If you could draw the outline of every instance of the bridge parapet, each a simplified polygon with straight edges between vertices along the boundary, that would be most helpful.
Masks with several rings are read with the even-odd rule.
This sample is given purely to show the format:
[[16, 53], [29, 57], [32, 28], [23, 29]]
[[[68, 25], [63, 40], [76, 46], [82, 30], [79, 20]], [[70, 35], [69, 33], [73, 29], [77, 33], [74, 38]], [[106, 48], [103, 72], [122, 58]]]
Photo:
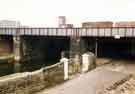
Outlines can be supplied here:
[[133, 27], [112, 27], [108, 28], [0, 28], [0, 35], [17, 35], [24, 36], [22, 35], [31, 36], [73, 36], [88, 37], [114, 37], [115, 35], [119, 35], [121, 37], [135, 37], [135, 28]]

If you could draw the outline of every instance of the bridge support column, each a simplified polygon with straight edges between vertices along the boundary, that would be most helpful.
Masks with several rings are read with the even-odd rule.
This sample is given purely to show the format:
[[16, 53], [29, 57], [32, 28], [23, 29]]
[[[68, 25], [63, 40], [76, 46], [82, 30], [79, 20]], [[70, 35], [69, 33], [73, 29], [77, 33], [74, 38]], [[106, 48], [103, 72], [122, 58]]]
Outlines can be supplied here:
[[14, 62], [15, 60], [14, 65], [14, 72], [20, 72], [20, 68], [21, 66], [20, 62], [21, 58], [21, 53], [20, 48], [21, 46], [20, 45], [21, 41], [20, 36], [13, 36], [13, 44], [14, 48], [13, 46], [14, 58]]
[[135, 39], [132, 39], [132, 42], [131, 47], [132, 45], [131, 49], [131, 53], [134, 59], [135, 53]]
[[95, 44], [95, 56], [98, 57], [98, 39], [96, 39]]
[[88, 45], [87, 44], [86, 40], [82, 38], [80, 38], [80, 49], [81, 55], [88, 51], [87, 48]]
[[72, 63], [73, 67], [73, 73], [82, 71], [80, 70], [81, 68], [80, 69], [81, 65], [81, 55], [85, 49], [84, 45], [83, 41], [84, 42], [81, 37], [71, 36], [70, 39], [70, 62]]

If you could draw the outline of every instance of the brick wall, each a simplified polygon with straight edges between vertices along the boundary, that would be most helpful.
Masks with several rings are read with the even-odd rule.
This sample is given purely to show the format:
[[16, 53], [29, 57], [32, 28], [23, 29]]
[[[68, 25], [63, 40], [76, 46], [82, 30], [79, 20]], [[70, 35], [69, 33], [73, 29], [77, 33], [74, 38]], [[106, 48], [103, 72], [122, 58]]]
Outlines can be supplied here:
[[82, 27], [87, 27], [85, 28], [90, 27], [113, 27], [113, 22], [109, 21], [101, 21], [97, 22], [86, 22], [82, 23]]
[[135, 21], [120, 21], [122, 22], [117, 22], [115, 23], [115, 27], [135, 27]]

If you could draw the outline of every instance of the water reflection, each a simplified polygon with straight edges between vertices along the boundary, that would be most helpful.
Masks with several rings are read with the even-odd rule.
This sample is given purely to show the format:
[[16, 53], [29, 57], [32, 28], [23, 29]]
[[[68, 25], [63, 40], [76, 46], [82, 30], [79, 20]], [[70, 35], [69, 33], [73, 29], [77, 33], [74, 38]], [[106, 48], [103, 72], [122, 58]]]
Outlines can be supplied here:
[[5, 61], [1, 61], [0, 64], [0, 76], [2, 76], [14, 73], [13, 68], [14, 67], [13, 63], [9, 63]]
[[[9, 62], [5, 61], [1, 61], [0, 64], [0, 76], [5, 76], [6, 75], [13, 74], [13, 73], [18, 71], [23, 72], [29, 71], [29, 72], [40, 69], [41, 68], [46, 66], [51, 65], [58, 62], [57, 60], [48, 61], [40, 60], [32, 60], [30, 61], [21, 62], [21, 63], [15, 65], [14, 62], [7, 63]], [[21, 67], [20, 68], [20, 69], [17, 68]]]

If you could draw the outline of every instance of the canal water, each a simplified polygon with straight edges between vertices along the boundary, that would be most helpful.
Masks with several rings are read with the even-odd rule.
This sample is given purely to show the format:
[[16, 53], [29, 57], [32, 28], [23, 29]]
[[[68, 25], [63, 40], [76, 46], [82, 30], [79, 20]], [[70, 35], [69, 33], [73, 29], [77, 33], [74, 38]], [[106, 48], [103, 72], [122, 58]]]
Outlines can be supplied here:
[[[46, 66], [51, 65], [58, 62], [57, 60], [51, 61], [46, 61], [46, 62], [42, 60], [30, 60], [32, 61], [27, 61], [19, 63], [20, 65], [20, 72], [29, 72], [40, 69], [41, 68]], [[0, 64], [0, 76], [3, 76], [15, 73], [14, 64], [14, 62], [10, 62], [10, 63], [6, 61], [1, 61]]]
[[[46, 37], [48, 38], [40, 37], [25, 37], [21, 45], [22, 49], [21, 48], [22, 54], [22, 60], [23, 58], [22, 62], [18, 63], [20, 64], [15, 66], [18, 66], [20, 66], [20, 72], [24, 72], [37, 70], [43, 67], [54, 64], [58, 62], [59, 62], [59, 61], [61, 57], [61, 52], [64, 51], [68, 51], [69, 49], [69, 38], [63, 38], [63, 37], [58, 38], [48, 37], [50, 38]], [[7, 61], [0, 61], [0, 76], [2, 76], [14, 73], [14, 66], [15, 68], [14, 64], [16, 63], [12, 62], [8, 63]]]

